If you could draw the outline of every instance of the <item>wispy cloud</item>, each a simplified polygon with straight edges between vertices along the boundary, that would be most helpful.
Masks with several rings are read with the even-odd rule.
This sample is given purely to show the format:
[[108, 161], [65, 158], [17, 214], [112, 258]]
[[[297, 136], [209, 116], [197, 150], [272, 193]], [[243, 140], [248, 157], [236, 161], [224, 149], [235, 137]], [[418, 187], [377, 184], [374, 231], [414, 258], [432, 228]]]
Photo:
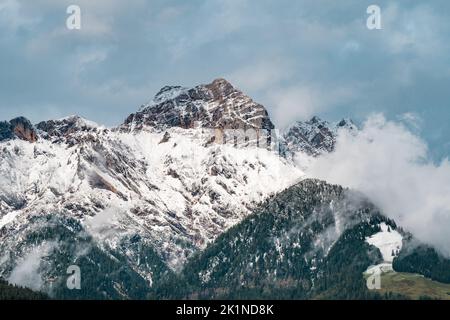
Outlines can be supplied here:
[[342, 132], [338, 139], [335, 152], [317, 159], [312, 164], [307, 173], [312, 176], [362, 191], [377, 205], [381, 208], [383, 212], [412, 233], [420, 240], [435, 246], [446, 255], [450, 256], [449, 244], [450, 212], [450, 163], [447, 158], [437, 165], [428, 159], [428, 151], [426, 143], [400, 123], [386, 120], [382, 115], [378, 114], [368, 118], [361, 131], [356, 135]]
[[13, 284], [30, 288], [36, 290], [41, 290], [44, 284], [44, 281], [42, 277], [42, 264], [43, 258], [51, 253], [57, 247], [57, 243], [53, 242], [45, 242], [40, 245], [36, 247], [30, 252], [25, 255], [17, 264], [11, 272], [8, 281]]

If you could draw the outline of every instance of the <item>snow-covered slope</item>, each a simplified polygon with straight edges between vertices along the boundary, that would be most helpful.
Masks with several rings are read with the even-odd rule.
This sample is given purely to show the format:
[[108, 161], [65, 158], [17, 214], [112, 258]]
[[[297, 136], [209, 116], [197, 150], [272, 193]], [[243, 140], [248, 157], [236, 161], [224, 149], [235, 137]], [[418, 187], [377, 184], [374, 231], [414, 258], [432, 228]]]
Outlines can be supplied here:
[[[10, 136], [0, 143], [0, 252], [6, 253], [0, 259], [0, 276], [8, 278], [23, 259], [34, 250], [29, 238], [30, 231], [43, 225], [35, 226], [29, 222], [49, 214], [70, 218], [80, 222], [86, 232], [105, 250], [121, 250], [135, 270], [145, 278], [150, 279], [151, 270], [133, 260], [137, 253], [119, 245], [124, 238], [135, 238], [156, 251], [171, 269], [179, 269], [191, 254], [203, 248], [225, 231], [251, 213], [252, 209], [269, 196], [290, 186], [302, 178], [303, 172], [270, 148], [262, 148], [252, 144], [239, 145], [214, 143], [211, 139], [211, 128], [268, 130], [273, 127], [266, 110], [220, 78], [211, 84], [190, 89], [166, 87], [155, 98], [152, 103], [129, 117], [125, 123], [117, 128], [108, 129], [76, 116], [42, 122], [36, 125], [37, 138], [30, 142]], [[50, 248], [58, 248], [57, 242]], [[191, 111], [198, 107], [200, 111]]]
[[381, 231], [366, 239], [366, 242], [378, 248], [382, 255], [384, 262], [388, 262], [392, 263], [395, 256], [397, 256], [402, 246], [402, 241], [403, 237], [398, 231], [393, 229], [385, 223], [380, 224]]
[[[293, 267], [290, 259], [283, 259], [290, 253], [303, 264], [302, 272], [320, 274], [319, 263], [324, 262], [335, 243], [351, 241], [340, 236], [356, 223], [345, 214], [367, 217], [352, 197], [343, 202], [344, 208], [334, 201], [335, 192], [343, 192], [340, 186], [326, 186], [316, 181], [303, 181], [304, 189], [292, 186], [306, 177], [301, 169], [303, 157], [306, 163], [324, 153], [333, 151], [340, 130], [358, 130], [350, 119], [332, 124], [315, 117], [305, 122], [296, 122], [282, 137], [277, 133], [266, 109], [223, 79], [217, 79], [210, 84], [187, 88], [178, 86], [164, 87], [151, 101], [129, 116], [117, 128], [107, 128], [77, 116], [41, 122], [35, 126], [22, 117], [0, 123], [0, 276], [18, 284], [46, 291], [52, 295], [73, 298], [64, 287], [67, 266], [80, 263], [91, 287], [86, 292], [96, 292], [88, 298], [146, 298], [150, 287], [155, 288], [181, 269], [193, 254], [204, 249], [221, 235], [253, 213], [268, 199], [286, 189], [288, 199], [279, 201], [269, 214], [277, 222], [305, 211], [313, 218], [294, 220], [301, 226], [294, 226], [288, 221], [275, 230], [269, 226], [267, 233], [279, 232], [278, 237], [269, 236], [275, 259], [268, 269], [276, 275], [279, 262], [286, 261], [287, 270]], [[373, 235], [364, 240], [380, 250], [384, 261], [368, 271], [392, 267], [392, 259], [402, 247], [402, 235], [378, 218], [366, 226]], [[312, 246], [305, 256], [295, 254], [297, 249], [305, 249], [305, 242]], [[293, 233], [305, 238], [308, 242], [288, 239]], [[260, 229], [249, 228], [245, 231], [257, 236]], [[268, 254], [260, 252], [250, 266]], [[322, 197], [328, 191], [332, 198], [324, 202]], [[317, 218], [324, 229], [318, 233]], [[354, 236], [365, 236], [356, 228]], [[244, 225], [252, 224], [253, 218], [245, 220]], [[256, 250], [267, 250], [264, 244]], [[207, 278], [212, 275], [206, 271], [203, 276]], [[243, 238], [244, 248], [249, 238]], [[242, 255], [241, 247], [235, 250]]]

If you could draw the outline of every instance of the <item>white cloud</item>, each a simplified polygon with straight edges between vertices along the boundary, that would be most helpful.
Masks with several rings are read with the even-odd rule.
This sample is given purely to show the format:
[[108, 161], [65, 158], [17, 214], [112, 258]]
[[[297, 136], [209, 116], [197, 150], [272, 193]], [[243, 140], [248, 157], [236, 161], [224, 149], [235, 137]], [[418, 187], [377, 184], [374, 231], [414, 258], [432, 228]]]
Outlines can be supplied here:
[[322, 106], [317, 94], [317, 91], [313, 88], [304, 86], [300, 87], [281, 88], [273, 90], [268, 93], [268, 98], [269, 104], [275, 106], [272, 110], [272, 117], [276, 125], [280, 128], [284, 128], [288, 126], [296, 120], [309, 118], [320, 110]]
[[274, 58], [270, 60], [262, 60], [249, 64], [243, 65], [224, 77], [244, 91], [249, 91], [266, 90], [277, 85], [282, 81], [290, 78], [294, 72], [293, 66], [284, 59]]
[[50, 254], [58, 245], [54, 242], [43, 242], [42, 244], [36, 247], [30, 252], [27, 254], [20, 260], [12, 271], [8, 279], [10, 283], [21, 286], [30, 288], [34, 290], [40, 290], [44, 284], [41, 274], [41, 266], [42, 258]]
[[339, 136], [335, 152], [319, 158], [313, 162], [307, 172], [308, 175], [358, 190], [365, 194], [387, 215], [392, 218], [422, 241], [433, 245], [446, 255], [450, 256], [450, 202], [450, 164], [447, 159], [438, 165], [434, 164], [427, 159], [427, 147], [425, 143], [401, 124], [389, 121], [379, 114], [369, 117], [360, 133], [356, 135], [351, 135], [344, 132]]
[[90, 217], [84, 221], [84, 225], [88, 233], [93, 236], [97, 240], [102, 240], [115, 238], [119, 238], [124, 234], [133, 232], [122, 228], [122, 221], [126, 216], [125, 212], [122, 208], [114, 207], [110, 207], [97, 214], [93, 217]]
[[404, 113], [399, 116], [398, 117], [399, 120], [404, 122], [407, 125], [416, 131], [418, 131], [422, 128], [423, 124], [423, 120], [417, 113], [413, 112], [408, 112]]
[[345, 86], [336, 86], [332, 88], [319, 85], [314, 85], [298, 84], [298, 85], [287, 87], [276, 87], [271, 89], [267, 89], [265, 104], [271, 107], [271, 114], [276, 126], [282, 130], [297, 120], [306, 120], [318, 114], [345, 102], [349, 102], [356, 97], [357, 92], [352, 88]]

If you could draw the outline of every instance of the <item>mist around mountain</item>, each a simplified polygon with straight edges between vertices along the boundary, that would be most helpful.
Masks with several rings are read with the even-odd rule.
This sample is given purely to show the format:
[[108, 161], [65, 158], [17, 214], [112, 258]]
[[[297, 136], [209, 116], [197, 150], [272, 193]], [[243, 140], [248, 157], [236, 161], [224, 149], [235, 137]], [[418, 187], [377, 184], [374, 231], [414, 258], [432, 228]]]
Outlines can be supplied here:
[[[387, 215], [370, 199], [358, 191], [308, 177], [305, 169], [311, 161], [334, 153], [340, 132], [355, 136], [360, 129], [348, 118], [333, 124], [315, 117], [308, 121], [295, 123], [284, 132], [278, 132], [266, 109], [222, 78], [209, 84], [188, 88], [177, 86], [163, 87], [151, 101], [129, 116], [118, 127], [108, 128], [77, 116], [45, 121], [33, 125], [24, 116], [0, 123], [0, 276], [8, 281], [58, 299], [261, 299], [374, 299], [409, 298], [396, 290], [382, 294], [368, 289], [364, 274], [375, 271], [416, 273], [441, 283], [450, 283], [449, 260], [431, 245], [423, 243]], [[69, 266], [79, 266], [81, 273], [81, 288], [69, 290], [67, 284]]]

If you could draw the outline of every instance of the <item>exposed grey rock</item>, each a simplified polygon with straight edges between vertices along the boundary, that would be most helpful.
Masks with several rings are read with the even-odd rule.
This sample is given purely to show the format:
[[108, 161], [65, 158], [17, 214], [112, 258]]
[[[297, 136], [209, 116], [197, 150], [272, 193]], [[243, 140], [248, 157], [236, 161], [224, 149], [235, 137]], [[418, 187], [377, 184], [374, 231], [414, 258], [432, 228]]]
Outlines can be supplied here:
[[327, 121], [325, 121], [316, 116], [306, 122], [298, 121], [288, 129], [283, 136], [284, 140], [283, 147], [286, 154], [291, 156], [297, 152], [301, 151], [314, 156], [324, 153], [331, 152], [334, 150], [339, 129], [342, 130], [356, 131], [357, 129], [356, 125], [349, 119], [344, 119], [336, 124], [331, 124]]
[[143, 106], [139, 112], [130, 115], [122, 126], [120, 130], [139, 130], [146, 126], [163, 130], [170, 127], [192, 128], [196, 127], [228, 129], [261, 129], [272, 130], [274, 126], [269, 117], [267, 110], [237, 89], [224, 79], [216, 79], [210, 84], [197, 86], [189, 89], [176, 86], [162, 88], [150, 104]]

